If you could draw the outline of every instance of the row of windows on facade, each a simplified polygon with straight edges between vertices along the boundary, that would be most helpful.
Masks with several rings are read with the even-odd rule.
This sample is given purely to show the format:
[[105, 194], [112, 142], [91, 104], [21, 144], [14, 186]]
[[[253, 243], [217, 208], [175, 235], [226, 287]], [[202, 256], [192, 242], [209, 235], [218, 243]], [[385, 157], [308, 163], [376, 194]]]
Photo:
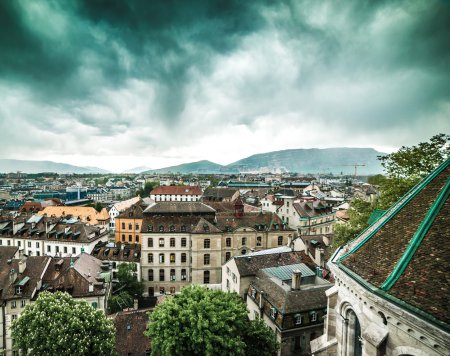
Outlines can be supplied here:
[[[13, 309], [17, 308], [17, 300], [13, 300], [10, 305], [11, 309]], [[21, 300], [21, 306], [22, 308], [25, 307], [26, 303], [26, 300], [22, 299], [24, 300]]]
[[[133, 235], [128, 235], [128, 242], [133, 242]], [[126, 241], [126, 237], [125, 234], [122, 234], [121, 238], [122, 242], [125, 242]], [[139, 235], [135, 235], [135, 242], [138, 243], [139, 243]]]
[[[207, 249], [211, 248], [211, 243], [210, 239], [203, 239], [203, 248]], [[176, 238], [170, 238], [169, 243], [170, 247], [176, 247]], [[262, 237], [257, 235], [256, 242], [256, 246], [262, 246]], [[148, 238], [147, 243], [148, 247], [154, 247], [153, 238]], [[159, 238], [159, 247], [165, 247], [165, 238]], [[187, 247], [187, 238], [181, 238], [181, 247]], [[232, 238], [226, 238], [226, 247], [232, 247]], [[278, 246], [283, 246], [283, 236], [278, 236]], [[247, 238], [242, 236], [241, 241], [241, 245], [243, 246], [247, 245]]]
[[[133, 228], [133, 224], [131, 223], [129, 223], [128, 228], [128, 230], [132, 230]], [[121, 225], [123, 230], [124, 229], [126, 228], [126, 223], [124, 222], [123, 221]], [[139, 225], [137, 222], [135, 225], [135, 230], [139, 231]]]
[[[52, 247], [51, 245], [47, 245], [47, 252], [51, 253], [52, 251]], [[68, 248], [67, 246], [63, 246], [63, 253], [68, 253]], [[58, 253], [60, 252], [60, 246], [55, 246], [55, 252]], [[28, 248], [32, 248], [32, 242], [28, 240], [27, 244]], [[35, 242], [35, 248], [40, 248], [40, 244], [39, 242]], [[76, 248], [72, 246], [72, 253], [76, 255]], [[11, 246], [11, 240], [7, 240], [7, 246]], [[21, 241], [17, 241], [17, 246], [21, 248]], [[36, 250], [36, 255], [40, 257], [40, 252]], [[28, 255], [32, 256], [32, 251], [28, 251]], [[4, 245], [3, 244], [3, 240], [0, 240], [0, 246]]]
[[[205, 265], [210, 265], [211, 260], [210, 255], [211, 254], [204, 254], [203, 258], [204, 264]], [[165, 263], [165, 255], [164, 253], [160, 253], [158, 257], [158, 261], [160, 264]], [[154, 263], [154, 257], [153, 253], [148, 253], [147, 256], [147, 262], [150, 263]], [[169, 259], [170, 263], [176, 263], [176, 256], [174, 252], [169, 255]], [[186, 263], [187, 261], [187, 254], [182, 252], [181, 257], [181, 263]], [[190, 261], [192, 264], [192, 257]]]
[[[203, 277], [204, 284], [209, 284], [210, 282], [210, 271], [204, 271], [203, 274], [204, 279]], [[155, 280], [154, 271], [153, 269], [149, 269], [148, 272], [148, 281], [152, 282]], [[169, 281], [176, 281], [176, 271], [175, 269], [171, 269], [169, 275]], [[185, 269], [181, 269], [180, 280], [183, 281], [187, 281], [187, 270]], [[159, 279], [160, 283], [165, 281], [165, 270], [160, 268], [159, 273]]]

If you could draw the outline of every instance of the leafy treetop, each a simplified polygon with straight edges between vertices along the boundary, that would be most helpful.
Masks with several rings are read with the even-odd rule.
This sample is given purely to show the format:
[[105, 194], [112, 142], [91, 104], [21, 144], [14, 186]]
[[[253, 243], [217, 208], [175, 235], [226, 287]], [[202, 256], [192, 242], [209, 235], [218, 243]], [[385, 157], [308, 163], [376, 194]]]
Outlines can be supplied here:
[[101, 310], [96, 310], [85, 301], [76, 301], [69, 294], [60, 292], [53, 293], [43, 292], [39, 296], [35, 303], [29, 304], [23, 310], [19, 318], [12, 323], [12, 336], [15, 341], [15, 348], [23, 350], [35, 355], [115, 355], [115, 332], [113, 323], [105, 315]]

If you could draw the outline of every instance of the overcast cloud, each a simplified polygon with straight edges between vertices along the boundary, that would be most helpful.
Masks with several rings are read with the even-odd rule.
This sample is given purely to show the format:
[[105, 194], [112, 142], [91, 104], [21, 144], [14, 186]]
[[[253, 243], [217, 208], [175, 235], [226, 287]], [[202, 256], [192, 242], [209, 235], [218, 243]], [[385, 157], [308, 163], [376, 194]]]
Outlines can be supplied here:
[[85, 166], [96, 166], [115, 171], [145, 165], [154, 168], [203, 159], [226, 164], [255, 153], [291, 148], [330, 147], [371, 147], [386, 151], [427, 140], [438, 132], [450, 133], [450, 3], [445, 1], [228, 1], [116, 1], [94, 0], [60, 2], [52, 1], [5, 0], [0, 2], [0, 157], [41, 160], [45, 159]]

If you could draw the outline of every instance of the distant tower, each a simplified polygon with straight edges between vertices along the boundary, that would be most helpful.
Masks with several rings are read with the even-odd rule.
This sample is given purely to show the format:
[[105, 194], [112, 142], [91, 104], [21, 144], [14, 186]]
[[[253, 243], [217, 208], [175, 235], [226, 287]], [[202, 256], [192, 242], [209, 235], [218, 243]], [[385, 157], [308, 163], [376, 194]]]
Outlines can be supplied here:
[[235, 216], [238, 218], [242, 217], [244, 214], [244, 204], [239, 196], [236, 200], [234, 205], [235, 209]]

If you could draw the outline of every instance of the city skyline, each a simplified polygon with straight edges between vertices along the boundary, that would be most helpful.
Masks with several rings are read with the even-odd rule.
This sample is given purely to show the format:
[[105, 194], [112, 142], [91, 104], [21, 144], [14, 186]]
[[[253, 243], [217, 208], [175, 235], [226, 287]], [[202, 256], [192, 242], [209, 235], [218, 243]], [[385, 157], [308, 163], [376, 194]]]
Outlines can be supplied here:
[[231, 2], [181, 1], [167, 5], [163, 2], [124, 2], [76, 1], [68, 3], [15, 1], [0, 3], [1, 32], [0, 37], [0, 128], [2, 135], [0, 158], [48, 160], [82, 166], [95, 166], [117, 172], [139, 166], [157, 168], [206, 159], [221, 164], [227, 164], [253, 154], [295, 148], [370, 147], [389, 153], [399, 148], [428, 140], [437, 133], [450, 131], [450, 47], [448, 41], [450, 18], [450, 5], [441, 1], [312, 3], [281, 1]]

